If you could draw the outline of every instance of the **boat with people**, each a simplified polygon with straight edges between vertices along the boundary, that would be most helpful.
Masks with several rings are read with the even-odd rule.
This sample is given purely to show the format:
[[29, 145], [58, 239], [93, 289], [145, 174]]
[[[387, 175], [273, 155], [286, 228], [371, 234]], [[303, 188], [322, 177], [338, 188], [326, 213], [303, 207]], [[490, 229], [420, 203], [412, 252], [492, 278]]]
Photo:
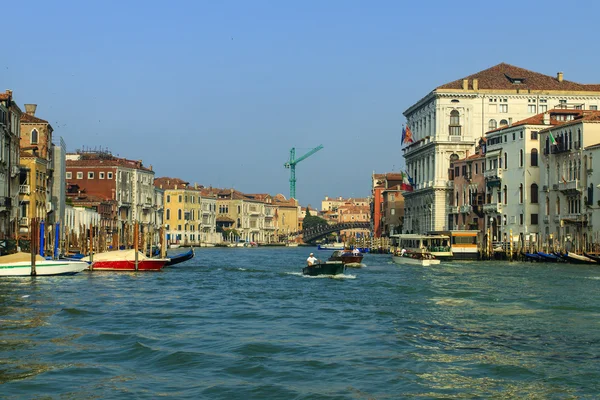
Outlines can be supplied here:
[[172, 266], [183, 262], [192, 259], [195, 255], [194, 249], [190, 247], [190, 250], [186, 251], [186, 252], [167, 257], [169, 261], [167, 261], [166, 266]]
[[334, 243], [330, 243], [320, 244], [317, 246], [318, 250], [344, 250], [345, 247], [344, 243], [340, 242], [332, 242]]
[[450, 235], [434, 234], [427, 234], [423, 235], [419, 234], [397, 234], [390, 236], [399, 250], [404, 249], [411, 254], [424, 252], [433, 255], [435, 259], [442, 260], [449, 260], [453, 258], [453, 253], [450, 246]]
[[361, 267], [363, 266], [362, 262], [364, 255], [357, 251], [345, 250], [335, 250], [331, 256], [329, 257], [328, 261], [342, 261], [346, 267]]
[[[48, 260], [39, 255], [35, 255], [35, 276], [73, 275], [86, 270], [89, 265], [85, 262], [80, 261], [58, 260]], [[32, 276], [32, 259], [30, 253], [19, 252], [0, 257], [0, 276], [9, 277], [28, 276]]]
[[336, 275], [343, 274], [345, 270], [345, 264], [341, 261], [323, 261], [325, 262], [319, 260], [317, 263], [304, 267], [302, 270], [303, 275], [315, 276], [322, 275]]
[[392, 255], [392, 259], [394, 263], [402, 265], [410, 265], [427, 266], [436, 265], [440, 264], [440, 260], [435, 258], [435, 256], [430, 253], [426, 252], [419, 252], [397, 251]]
[[91, 263], [89, 270], [116, 271], [160, 271], [170, 259], [151, 258], [147, 257], [143, 252], [137, 251], [137, 266], [136, 263], [136, 250], [132, 249], [126, 250], [118, 250], [95, 254], [84, 258], [81, 260]]

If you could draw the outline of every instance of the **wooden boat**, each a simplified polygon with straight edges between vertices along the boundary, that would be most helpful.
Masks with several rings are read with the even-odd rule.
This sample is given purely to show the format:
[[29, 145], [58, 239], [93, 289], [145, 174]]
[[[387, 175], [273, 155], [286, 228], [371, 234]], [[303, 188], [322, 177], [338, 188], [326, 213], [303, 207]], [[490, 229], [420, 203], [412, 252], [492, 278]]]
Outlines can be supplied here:
[[411, 253], [407, 252], [403, 254], [405, 255], [395, 254], [392, 257], [393, 262], [397, 264], [404, 265], [413, 265], [428, 266], [440, 264], [440, 260], [435, 258], [431, 253], [421, 252]]
[[582, 264], [598, 264], [598, 262], [597, 261], [585, 256], [579, 255], [575, 253], [569, 252], [562, 256], [565, 257], [567, 261], [571, 263]]
[[584, 252], [584, 256], [585, 256], [599, 263], [600, 263], [600, 256], [596, 254], [596, 255], [591, 254], [587, 253]]
[[[96, 254], [93, 255], [92, 259], [93, 261], [90, 267], [91, 270], [116, 271], [136, 271], [135, 254], [135, 250], [129, 249], [131, 250], [119, 250]], [[170, 259], [167, 258], [163, 259], [149, 258], [142, 253], [138, 251], [138, 260], [137, 271], [158, 271], [162, 269]], [[89, 257], [85, 257], [82, 261], [89, 261]]]
[[345, 270], [345, 266], [343, 262], [339, 261], [324, 261], [310, 266], [304, 267], [302, 271], [304, 275], [314, 276], [323, 275], [334, 275], [343, 274]]
[[192, 247], [189, 251], [169, 257], [169, 261], [167, 261], [166, 266], [170, 266], [175, 265], [193, 258], [195, 255], [194, 249]]
[[[88, 268], [88, 264], [81, 261], [53, 260], [47, 260], [37, 254], [35, 264], [36, 276], [72, 275], [76, 274]], [[0, 256], [0, 276], [31, 276], [32, 271], [31, 258], [31, 254], [20, 252], [4, 256]]]
[[541, 252], [536, 253], [541, 257], [542, 261], [547, 262], [564, 262], [564, 260], [560, 257], [554, 254], [552, 254]]
[[361, 267], [362, 265], [363, 255], [359, 253], [360, 254], [354, 254], [350, 251], [337, 250], [329, 257], [328, 261], [342, 261], [346, 267]]
[[545, 261], [544, 258], [537, 253], [521, 253], [523, 258], [527, 261], [536, 262], [543, 262]]

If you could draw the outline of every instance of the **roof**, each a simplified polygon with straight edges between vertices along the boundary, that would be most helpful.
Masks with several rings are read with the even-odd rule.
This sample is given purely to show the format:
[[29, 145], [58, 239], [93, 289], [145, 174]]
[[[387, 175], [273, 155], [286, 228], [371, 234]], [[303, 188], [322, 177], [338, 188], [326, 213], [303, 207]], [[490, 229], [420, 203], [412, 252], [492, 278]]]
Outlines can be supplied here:
[[443, 89], [455, 89], [459, 90], [463, 89], [463, 81], [468, 79], [468, 89], [473, 91], [473, 79], [478, 79], [478, 90], [514, 90], [517, 88], [524, 90], [542, 90], [565, 91], [600, 91], [600, 84], [583, 84], [565, 80], [560, 81], [556, 76], [551, 76], [532, 71], [505, 63], [501, 63], [492, 67], [460, 79], [445, 84], [437, 87], [436, 90]]
[[154, 178], [154, 186], [167, 190], [171, 189], [175, 189], [175, 186], [177, 186], [177, 189], [194, 189], [194, 187], [187, 187], [190, 183], [179, 178], [164, 177]]
[[[564, 122], [560, 124], [556, 124], [554, 125], [567, 126], [574, 125], [583, 122], [600, 122], [600, 111], [586, 111], [576, 118], [572, 120]], [[548, 130], [553, 127], [551, 126], [539, 132], [543, 132]]]
[[123, 158], [118, 158], [114, 156], [110, 158], [96, 158], [73, 160], [66, 159], [66, 166], [69, 167], [120, 167], [136, 169], [152, 172], [152, 168], [144, 167], [141, 160], [130, 160]]
[[525, 119], [509, 125], [505, 125], [496, 129], [486, 132], [486, 135], [489, 134], [501, 131], [518, 126], [531, 125], [545, 125], [544, 120], [545, 114], [549, 114], [550, 118], [550, 125], [560, 125], [570, 121], [561, 121], [551, 117], [558, 115], [575, 115], [575, 118], [579, 118], [585, 113], [594, 113], [588, 110], [570, 109], [552, 109], [546, 113], [542, 113], [529, 117]]
[[216, 218], [216, 222], [235, 222], [234, 219], [224, 216], [217, 216]]
[[21, 123], [37, 123], [48, 124], [48, 121], [42, 119], [31, 115], [26, 113], [22, 113], [24, 114], [21, 114], [21, 120], [20, 118]]

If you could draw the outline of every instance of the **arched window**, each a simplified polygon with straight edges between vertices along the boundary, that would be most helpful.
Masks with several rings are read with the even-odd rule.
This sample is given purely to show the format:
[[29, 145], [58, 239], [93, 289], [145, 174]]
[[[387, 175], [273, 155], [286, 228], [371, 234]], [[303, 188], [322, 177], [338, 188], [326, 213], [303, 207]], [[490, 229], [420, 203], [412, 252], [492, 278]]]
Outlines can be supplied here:
[[169, 220], [170, 220], [170, 209], [167, 209], [166, 212], [166, 219]]
[[507, 168], [508, 166], [507, 158], [507, 154], [508, 153], [504, 152], [504, 163], [505, 167], [503, 168]]
[[523, 184], [521, 183], [519, 187], [519, 202], [522, 203], [523, 203]]
[[533, 148], [531, 152], [531, 166], [537, 167], [538, 165], [538, 153], [537, 149]]
[[568, 172], [568, 178], [570, 182], [573, 178], [573, 166], [572, 161], [569, 161]]
[[549, 215], [550, 213], [550, 209], [549, 198], [550, 197], [546, 196], [545, 203], [545, 211], [546, 215]]
[[450, 119], [449, 134], [453, 136], [461, 136], [460, 116], [459, 112], [456, 110], [452, 110], [450, 113]]
[[504, 119], [503, 118], [500, 122], [500, 126], [502, 126], [500, 127], [508, 125], [508, 121]]
[[506, 206], [507, 202], [507, 186], [505, 185], [503, 189], [503, 202]]
[[550, 154], [550, 142], [549, 137], [546, 137], [545, 142], [545, 149], [544, 154]]
[[535, 183], [534, 182], [531, 186], [531, 194], [530, 192], [531, 203], [536, 204], [538, 203], [538, 185]]
[[37, 144], [38, 142], [38, 131], [35, 129], [34, 128], [31, 132], [30, 139], [30, 143], [33, 144]]
[[490, 119], [488, 124], [488, 128], [489, 130], [493, 130], [497, 128], [497, 121], [494, 119]]
[[578, 160], [577, 163], [577, 170], [576, 179], [581, 180], [581, 160]]
[[559, 215], [560, 215], [560, 199], [561, 198], [557, 197], [556, 202], [556, 214]]
[[459, 194], [460, 193], [456, 192], [456, 201], [455, 205], [458, 206], [459, 204]]
[[181, 220], [182, 218], [182, 210], [180, 209], [178, 209], [178, 219]]

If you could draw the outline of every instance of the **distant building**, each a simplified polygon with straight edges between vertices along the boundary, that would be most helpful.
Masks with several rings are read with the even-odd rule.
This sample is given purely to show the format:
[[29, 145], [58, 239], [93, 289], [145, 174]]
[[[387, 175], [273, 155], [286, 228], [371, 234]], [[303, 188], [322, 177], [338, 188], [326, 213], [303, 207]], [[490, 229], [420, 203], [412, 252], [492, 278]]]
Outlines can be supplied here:
[[394, 188], [403, 183], [403, 175], [399, 173], [395, 173], [377, 174], [373, 173], [372, 178], [372, 193], [370, 206], [371, 208], [371, 213], [372, 233], [375, 238], [379, 238], [384, 236], [384, 219], [386, 212], [384, 208], [384, 199], [383, 192], [391, 188]]
[[397, 234], [401, 233], [404, 219], [404, 199], [403, 192], [400, 188], [400, 185], [396, 185], [382, 191], [381, 194], [382, 201], [381, 236], [388, 237], [393, 234]]
[[20, 121], [22, 112], [16, 103], [13, 99], [12, 91], [6, 89], [6, 93], [0, 93], [0, 239], [13, 238], [17, 234], [16, 221], [19, 216], [18, 213], [20, 208], [19, 197], [20, 170], [19, 166], [20, 144]]

